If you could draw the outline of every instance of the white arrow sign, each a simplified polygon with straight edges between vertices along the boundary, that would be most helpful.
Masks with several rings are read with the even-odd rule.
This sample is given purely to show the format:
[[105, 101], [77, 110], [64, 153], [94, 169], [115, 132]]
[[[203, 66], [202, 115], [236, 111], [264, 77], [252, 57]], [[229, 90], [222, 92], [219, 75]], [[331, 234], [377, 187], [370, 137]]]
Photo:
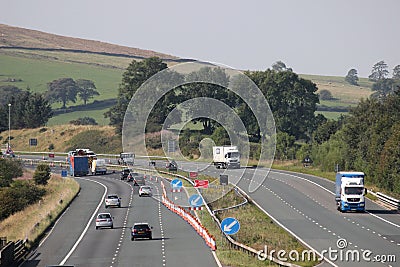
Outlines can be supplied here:
[[224, 225], [224, 232], [230, 232], [232, 231], [232, 227], [233, 227], [239, 222], [235, 220], [233, 222], [228, 225]]
[[199, 196], [196, 198], [191, 200], [191, 205], [194, 206], [198, 206], [200, 204], [199, 201], [201, 202], [201, 196]]

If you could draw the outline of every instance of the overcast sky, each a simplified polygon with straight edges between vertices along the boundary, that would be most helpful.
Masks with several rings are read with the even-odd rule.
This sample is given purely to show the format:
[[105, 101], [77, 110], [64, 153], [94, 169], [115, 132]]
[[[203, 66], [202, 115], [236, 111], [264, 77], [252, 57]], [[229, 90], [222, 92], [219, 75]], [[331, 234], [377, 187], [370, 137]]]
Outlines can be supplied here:
[[263, 70], [270, 68], [273, 63], [280, 60], [297, 73], [343, 76], [352, 68], [357, 69], [360, 77], [367, 77], [371, 72], [372, 66], [379, 61], [383, 60], [388, 64], [390, 73], [395, 66], [400, 64], [400, 0], [318, 0], [230, 1], [220, 0], [182, 1], [173, 0], [147, 1], [121, 0], [110, 1], [96, 0], [70, 0], [66, 1], [46, 0], [0, 0], [0, 23], [68, 36], [102, 41], [126, 46], [148, 49], [181, 57], [198, 59], [225, 64], [238, 69]]

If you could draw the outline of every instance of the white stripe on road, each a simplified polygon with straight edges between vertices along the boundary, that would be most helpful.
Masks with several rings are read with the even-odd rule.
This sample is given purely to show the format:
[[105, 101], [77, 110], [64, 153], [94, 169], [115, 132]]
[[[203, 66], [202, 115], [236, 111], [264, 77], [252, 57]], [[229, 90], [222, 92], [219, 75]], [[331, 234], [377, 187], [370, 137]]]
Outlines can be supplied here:
[[80, 178], [76, 177], [78, 179], [80, 179], [97, 183], [103, 186], [105, 190], [103, 195], [97, 207], [93, 213], [87, 224], [85, 228], [78, 239], [75, 243], [74, 245], [65, 257], [59, 264], [60, 265], [64, 265], [69, 258], [72, 254], [83, 238], [89, 228], [90, 225], [93, 219], [96, 215], [96, 214], [103, 203], [104, 198], [107, 193], [107, 187], [103, 184], [97, 181], [89, 179], [84, 178]]

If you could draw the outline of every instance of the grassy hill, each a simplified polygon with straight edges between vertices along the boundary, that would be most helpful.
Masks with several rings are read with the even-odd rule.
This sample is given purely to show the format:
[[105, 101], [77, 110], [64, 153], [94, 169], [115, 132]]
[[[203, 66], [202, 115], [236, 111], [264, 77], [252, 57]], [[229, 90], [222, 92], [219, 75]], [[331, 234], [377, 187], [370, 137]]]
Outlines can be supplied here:
[[[65, 124], [71, 120], [86, 116], [93, 117], [101, 125], [107, 125], [109, 120], [104, 118], [103, 114], [113, 105], [113, 99], [117, 98], [118, 87], [125, 69], [133, 59], [138, 60], [151, 56], [157, 56], [163, 58], [170, 66], [183, 60], [172, 56], [151, 51], [114, 45], [101, 42], [61, 36], [30, 30], [0, 24], [0, 85], [13, 85], [23, 89], [29, 88], [34, 92], [45, 92], [50, 81], [64, 77], [70, 77], [74, 79], [88, 79], [94, 81], [100, 95], [93, 99], [96, 103], [87, 108], [82, 107], [83, 102], [79, 100], [75, 103], [68, 103], [67, 106], [79, 107], [79, 111], [64, 113], [59, 112], [49, 121], [48, 126]], [[370, 95], [372, 83], [364, 78], [360, 78], [360, 86], [352, 86], [345, 82], [343, 77], [307, 75], [300, 75], [301, 77], [314, 81], [320, 90], [325, 89], [331, 92], [335, 100], [321, 101], [321, 105], [333, 108], [355, 106], [361, 98], [366, 98]], [[329, 118], [336, 118], [344, 112], [338, 112], [334, 111], [317, 111]], [[53, 104], [54, 109], [60, 108], [61, 104]]]

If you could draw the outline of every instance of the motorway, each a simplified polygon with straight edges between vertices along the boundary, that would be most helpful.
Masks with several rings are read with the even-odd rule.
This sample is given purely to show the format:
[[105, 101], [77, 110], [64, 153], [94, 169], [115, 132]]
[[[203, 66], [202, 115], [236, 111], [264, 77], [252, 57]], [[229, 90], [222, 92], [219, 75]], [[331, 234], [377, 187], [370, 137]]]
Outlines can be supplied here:
[[[369, 200], [365, 203], [368, 210], [364, 213], [341, 213], [337, 211], [334, 199], [334, 184], [328, 180], [308, 175], [273, 170], [255, 192], [249, 193], [249, 184], [255, 169], [246, 169], [244, 175], [240, 178], [242, 170], [218, 170], [211, 166], [202, 172], [218, 178], [221, 173], [228, 174], [230, 182], [235, 183], [243, 190], [264, 210], [285, 228], [308, 246], [320, 252], [326, 249], [324, 266], [399, 266], [400, 258], [400, 217], [398, 212], [388, 210]], [[190, 169], [194, 171], [205, 168], [205, 164], [197, 163], [181, 163], [185, 170]], [[345, 239], [346, 248], [338, 247], [337, 243], [339, 239]], [[360, 254], [360, 259], [351, 255], [352, 252]], [[264, 174], [268, 173], [264, 168]], [[328, 250], [332, 251], [330, 256]]]
[[[78, 266], [146, 266], [150, 267], [157, 266], [218, 266], [211, 251], [202, 238], [181, 218], [163, 206], [159, 200], [161, 191], [160, 182], [150, 181], [145, 182], [153, 187], [153, 197], [138, 197], [138, 187], [124, 181], [119, 180], [119, 174], [110, 174], [102, 176], [88, 176], [75, 179], [81, 184], [81, 190], [78, 196], [43, 240], [37, 250], [32, 253], [27, 261], [21, 266], [73, 265]], [[153, 240], [142, 239], [131, 241], [130, 236], [130, 228], [136, 222], [148, 222], [153, 228]], [[100, 212], [110, 212], [114, 218], [114, 229], [95, 229], [95, 215]], [[104, 195], [116, 192], [122, 199], [122, 208], [104, 208]]]
[[[216, 266], [215, 260], [203, 241], [190, 227], [187, 223], [165, 208], [155, 199], [138, 197], [129, 184], [119, 180], [115, 174], [105, 176], [89, 176], [78, 180], [82, 188], [81, 193], [55, 227], [53, 231], [37, 251], [24, 266], [42, 266], [61, 263], [76, 242], [104, 194], [105, 186], [110, 193], [120, 194], [123, 198], [124, 208], [111, 210], [116, 220], [116, 229], [111, 230], [107, 229], [96, 231], [92, 222], [87, 232], [65, 263], [80, 266], [164, 266]], [[400, 256], [400, 217], [398, 212], [388, 210], [367, 199], [365, 213], [341, 213], [337, 211], [334, 199], [334, 186], [333, 182], [315, 176], [272, 170], [258, 189], [250, 194], [248, 188], [255, 169], [246, 169], [242, 177], [243, 168], [239, 170], [218, 170], [213, 166], [207, 167], [204, 163], [177, 162], [187, 170], [205, 169], [201, 172], [216, 177], [223, 173], [228, 174], [230, 182], [237, 184], [244, 191], [270, 216], [279, 224], [310, 248], [324, 254], [325, 260], [321, 266], [399, 266]], [[155, 240], [149, 241], [131, 242], [129, 238], [129, 226], [138, 221], [147, 220], [154, 228]], [[137, 159], [136, 164], [144, 167], [148, 167], [148, 161]], [[268, 171], [259, 167], [257, 175], [265, 175]], [[345, 247], [338, 247], [337, 241], [345, 239]], [[159, 183], [155, 183], [153, 192], [160, 190]], [[102, 204], [99, 211], [105, 211]]]

